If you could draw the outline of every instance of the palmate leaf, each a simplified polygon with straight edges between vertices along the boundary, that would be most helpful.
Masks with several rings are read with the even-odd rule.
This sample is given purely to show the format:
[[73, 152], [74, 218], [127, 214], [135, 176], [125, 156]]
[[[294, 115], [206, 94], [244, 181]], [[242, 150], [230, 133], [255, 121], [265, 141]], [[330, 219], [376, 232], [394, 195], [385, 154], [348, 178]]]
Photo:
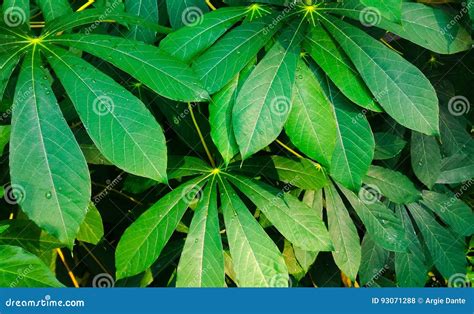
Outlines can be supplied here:
[[433, 186], [441, 173], [441, 154], [439, 145], [434, 137], [421, 134], [417, 132], [412, 132], [411, 147], [411, 162], [413, 170], [418, 178], [429, 188]]
[[234, 24], [244, 16], [246, 12], [246, 8], [238, 7], [232, 7], [228, 8], [222, 8], [203, 15], [200, 20], [196, 23], [183, 27], [176, 31], [170, 34], [160, 42], [160, 48], [175, 57], [183, 61], [188, 62], [201, 52], [208, 48]]
[[439, 115], [438, 100], [434, 89], [423, 73], [400, 56], [361, 30], [347, 23], [332, 17], [322, 17], [324, 24], [339, 43], [350, 58], [377, 100], [386, 112], [402, 125], [413, 130], [429, 135], [439, 135]]
[[61, 16], [67, 15], [73, 12], [68, 0], [37, 0], [38, 5], [42, 12], [46, 22], [51, 21]]
[[170, 19], [170, 22], [173, 28], [179, 28], [185, 25], [194, 24], [194, 23], [198, 24], [204, 13], [208, 11], [208, 7], [204, 1], [198, 0], [184, 0], [180, 1], [172, 0], [166, 0], [168, 14]]
[[403, 0], [387, 0], [383, 1], [371, 0], [360, 0], [364, 5], [370, 8], [375, 8], [376, 10], [374, 13], [382, 16], [388, 20], [397, 23], [401, 24], [402, 14], [402, 6]]
[[48, 54], [48, 60], [61, 82], [73, 103], [92, 140], [106, 158], [119, 167], [133, 174], [154, 179], [160, 182], [166, 182], [166, 152], [165, 139], [160, 126], [154, 119], [143, 103], [124, 88], [113, 80], [83, 60], [61, 49], [49, 46], [45, 49]]
[[234, 271], [236, 272], [237, 280], [238, 287], [271, 287], [280, 284], [288, 284], [288, 271], [280, 252], [275, 244], [253, 217], [246, 206], [237, 195], [232, 187], [224, 180], [220, 179], [219, 185], [221, 192], [221, 196], [222, 206], [231, 255], [233, 260]]
[[214, 175], [212, 182], [208, 183], [199, 202], [194, 214], [179, 263], [177, 271], [176, 287], [225, 287], [224, 259], [223, 250], [219, 226], [219, 221], [217, 203], [217, 193]]
[[300, 51], [299, 43], [303, 39], [300, 33], [302, 22], [295, 21], [299, 24], [293, 24], [286, 28], [278, 38], [273, 46], [252, 72], [243, 85], [237, 97], [232, 118], [235, 135], [243, 159], [246, 159], [275, 140], [281, 132], [291, 110], [292, 87], [295, 79], [295, 74]]
[[42, 65], [39, 51], [33, 48], [24, 61], [18, 81], [13, 109], [10, 157], [10, 171], [12, 182], [12, 189], [19, 193], [17, 199], [24, 212], [38, 225], [70, 247], [72, 246], [80, 225], [85, 217], [91, 193], [91, 186], [87, 164], [74, 137], [62, 115], [48, 80], [48, 74]]
[[0, 287], [64, 287], [55, 277], [48, 267], [36, 256], [23, 250], [22, 248], [8, 245], [0, 245]]
[[276, 13], [251, 22], [243, 24], [235, 28], [225, 35], [214, 45], [193, 61], [193, 68], [209, 93], [213, 94], [221, 89], [234, 78], [237, 73], [241, 71], [280, 28], [282, 24], [273, 25], [272, 22], [275, 21]]
[[74, 35], [64, 35], [56, 39], [51, 39], [51, 42], [76, 48], [100, 57], [133, 76], [159, 94], [171, 99], [184, 102], [197, 101], [203, 101], [208, 99], [208, 94], [202, 87], [192, 70], [184, 63], [163, 53], [155, 47], [139, 42], [106, 35]]
[[362, 240], [361, 251], [361, 263], [359, 272], [360, 284], [363, 285], [372, 286], [376, 278], [385, 272], [389, 267], [387, 263], [389, 256], [389, 252], [380, 247], [374, 239], [367, 233]]
[[328, 251], [332, 250], [331, 240], [323, 222], [316, 212], [293, 196], [276, 189], [263, 183], [239, 176], [226, 174], [230, 181], [249, 198], [254, 202], [257, 207], [273, 224], [280, 232], [286, 238], [295, 245], [305, 250], [312, 251]]
[[121, 238], [116, 251], [116, 258], [117, 278], [120, 279], [138, 274], [151, 266], [158, 257], [173, 233], [189, 205], [194, 199], [204, 184], [207, 177], [200, 177], [185, 183], [164, 196], [155, 204], [139, 217], [125, 232]]
[[296, 72], [297, 76], [293, 88], [292, 107], [285, 125], [285, 131], [294, 145], [308, 156], [316, 160], [326, 167], [330, 166], [331, 161], [336, 145], [336, 138], [337, 134], [336, 125], [336, 120], [331, 103], [320, 84], [309, 67], [300, 58]]

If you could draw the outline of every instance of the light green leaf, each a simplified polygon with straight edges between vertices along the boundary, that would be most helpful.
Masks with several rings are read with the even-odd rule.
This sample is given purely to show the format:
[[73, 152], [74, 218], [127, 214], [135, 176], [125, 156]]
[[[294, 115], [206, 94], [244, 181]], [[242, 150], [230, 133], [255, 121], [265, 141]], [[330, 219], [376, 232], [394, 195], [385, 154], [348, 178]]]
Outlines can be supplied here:
[[276, 155], [274, 156], [260, 156], [251, 158], [247, 160], [242, 164], [239, 162], [235, 164], [231, 164], [228, 169], [234, 171], [244, 173], [252, 177], [263, 175], [275, 180], [279, 180], [303, 189], [316, 190], [328, 185], [328, 179], [323, 170], [321, 169], [317, 169], [314, 163], [306, 159], [292, 159]]
[[284, 30], [270, 50], [252, 72], [243, 85], [237, 97], [232, 116], [235, 135], [243, 159], [246, 159], [268, 145], [276, 139], [281, 132], [291, 110], [292, 89], [295, 78], [295, 74], [300, 51], [299, 43], [303, 39], [300, 33], [301, 22], [296, 21], [300, 24], [293, 24]]
[[71, 35], [63, 35], [57, 38], [51, 40], [51, 42], [69, 46], [82, 50], [99, 57], [109, 62], [118, 68], [128, 73], [135, 78], [149, 87], [157, 93], [163, 96], [173, 100], [185, 102], [198, 101], [204, 101], [209, 98], [208, 94], [202, 87], [193, 71], [184, 63], [164, 53], [159, 49], [153, 46], [138, 42], [116, 37], [105, 35], [85, 35], [73, 34]]
[[95, 245], [98, 244], [104, 235], [104, 229], [101, 216], [99, 212], [93, 203], [90, 203], [89, 205], [87, 214], [83, 222], [80, 227], [80, 229], [77, 235], [77, 240], [84, 242], [90, 243]]
[[296, 81], [293, 88], [292, 107], [285, 126], [285, 130], [293, 144], [305, 154], [321, 163], [328, 168], [336, 145], [336, 138], [337, 134], [335, 117], [332, 109], [332, 105], [309, 67], [300, 59], [296, 72], [297, 74]]
[[[386, 0], [382, 1], [372, 0], [362, 0], [361, 2], [369, 8], [366, 10], [366, 14], [370, 14], [370, 10], [374, 10], [372, 14], [376, 14], [376, 18], [380, 18], [381, 15], [386, 19], [395, 23], [401, 24], [402, 14], [402, 6], [403, 0]], [[364, 16], [361, 16], [362, 22], [364, 24]], [[365, 19], [369, 19], [369, 17], [365, 15]], [[369, 21], [365, 21], [366, 24]]]
[[[125, 10], [129, 13], [143, 18], [147, 21], [151, 23], [158, 23], [158, 1], [152, 0], [142, 0], [138, 1], [134, 0], [125, 0]], [[131, 26], [129, 32], [125, 35], [129, 38], [136, 40], [142, 41], [151, 44], [155, 42], [156, 36], [155, 32], [145, 28], [133, 25]]]
[[63, 285], [56, 279], [54, 275], [44, 263], [37, 257], [19, 247], [3, 245], [0, 245], [0, 287], [27, 287], [34, 288], [41, 287], [63, 287]]
[[73, 13], [71, 6], [67, 0], [37, 0], [36, 2], [40, 8], [46, 22], [51, 21], [59, 17]]
[[434, 212], [447, 224], [456, 232], [461, 235], [468, 236], [472, 235], [474, 232], [474, 215], [471, 208], [465, 203], [454, 195], [450, 197], [449, 195], [439, 193], [430, 191], [423, 191], [423, 198], [422, 203]]
[[389, 256], [389, 252], [384, 249], [378, 245], [376, 241], [368, 234], [366, 234], [363, 239], [361, 247], [361, 263], [359, 272], [360, 284], [369, 287], [374, 285], [375, 281], [385, 273], [389, 269], [389, 265], [387, 263]]
[[420, 181], [424, 183], [429, 189], [433, 186], [437, 180], [441, 172], [441, 154], [440, 149], [435, 137], [429, 136], [416, 132], [412, 132], [411, 145], [411, 162], [414, 172]]
[[316, 212], [293, 196], [260, 182], [251, 180], [244, 177], [225, 174], [246, 196], [252, 200], [258, 208], [273, 224], [278, 229], [282, 235], [295, 245], [305, 250], [312, 251], [330, 251], [332, 248], [331, 240], [322, 220]]
[[323, 20], [324, 24], [338, 41], [352, 61], [377, 100], [386, 112], [402, 125], [406, 127], [428, 135], [439, 135], [439, 114], [438, 101], [435, 90], [429, 81], [419, 69], [409, 63], [399, 55], [361, 30], [347, 23], [331, 17], [327, 16]]
[[198, 175], [199, 174], [210, 173], [213, 169], [205, 162], [201, 159], [195, 157], [189, 156], [169, 156], [168, 171], [168, 175], [169, 179], [176, 179], [188, 176]]
[[399, 172], [378, 166], [371, 166], [367, 175], [363, 181], [367, 184], [373, 186], [381, 191], [382, 194], [395, 203], [406, 204], [417, 201], [421, 198], [421, 192], [416, 189], [416, 188], [409, 178]]
[[136, 275], [150, 267], [159, 256], [163, 248], [169, 240], [189, 205], [193, 201], [200, 190], [206, 177], [199, 177], [180, 186], [164, 196], [156, 203], [139, 217], [125, 232], [121, 238], [116, 251], [116, 260], [117, 278], [120, 279]]
[[320, 24], [316, 27], [312, 27], [304, 42], [304, 46], [306, 50], [316, 62], [324, 71], [332, 81], [345, 96], [353, 102], [364, 108], [378, 112], [383, 111], [375, 101], [370, 91], [358, 72], [347, 55], [342, 49]]
[[5, 147], [9, 142], [10, 141], [11, 127], [10, 125], [5, 125], [7, 126], [0, 126], [0, 154], [4, 152]]
[[240, 7], [230, 7], [219, 9], [206, 14], [201, 18], [200, 23], [191, 24], [180, 29], [170, 34], [160, 42], [160, 48], [176, 58], [186, 62], [190, 61], [200, 53], [207, 49], [233, 25], [245, 16], [246, 8]]
[[450, 278], [453, 274], [465, 273], [465, 265], [466, 263], [464, 251], [464, 243], [463, 239], [456, 238], [446, 229], [441, 226], [434, 218], [434, 217], [419, 205], [414, 203], [408, 205], [408, 208], [421, 232], [426, 243], [426, 245], [436, 267], [445, 278]]
[[116, 82], [83, 60], [61, 49], [48, 47], [49, 61], [73, 103], [92, 140], [105, 157], [117, 166], [130, 173], [154, 179], [160, 182], [166, 182], [166, 163], [167, 159], [165, 139], [160, 126], [141, 101]]
[[278, 248], [273, 241], [266, 233], [251, 214], [246, 206], [237, 195], [232, 187], [222, 179], [220, 185], [222, 206], [231, 255], [233, 260], [234, 270], [237, 276], [237, 285], [240, 287], [264, 287], [287, 286], [289, 281], [287, 268], [280, 252]]
[[228, 83], [244, 68], [275, 33], [280, 28], [280, 24], [275, 25], [271, 24], [274, 21], [275, 15], [270, 15], [263, 18], [247, 23], [241, 25], [232, 30], [223, 37], [214, 45], [197, 58], [193, 63], [193, 68], [203, 83], [209, 93], [213, 94], [221, 89]]
[[[377, 200], [367, 196], [368, 191], [362, 188], [358, 198], [353, 192], [352, 192], [339, 185], [341, 190], [350, 203], [365, 226], [372, 239], [379, 245], [385, 249], [390, 251], [405, 252], [409, 243], [406, 240], [405, 231], [402, 227], [399, 219], [395, 216], [393, 212], [382, 203], [378, 202]], [[371, 197], [377, 197], [376, 195]]]
[[217, 203], [217, 193], [214, 176], [211, 183], [207, 184], [202, 196], [195, 210], [194, 214], [179, 263], [177, 270], [177, 287], [225, 287], [224, 259], [223, 250], [220, 233]]
[[328, 221], [328, 229], [335, 249], [332, 253], [336, 265], [353, 281], [355, 282], [361, 261], [361, 247], [358, 232], [345, 206], [336, 189], [333, 185], [331, 185], [324, 189], [326, 200], [326, 206]]
[[90, 196], [91, 184], [87, 164], [73, 135], [62, 115], [50, 85], [48, 78], [49, 73], [43, 68], [39, 52], [33, 48], [24, 61], [18, 81], [13, 107], [10, 147], [10, 172], [12, 183], [11, 190], [17, 193], [17, 200], [22, 209], [32, 221], [52, 235], [56, 237], [71, 248], [80, 226], [85, 217]]
[[390, 159], [397, 156], [403, 150], [407, 143], [407, 142], [400, 137], [390, 133], [374, 133], [375, 143], [376, 143], [374, 157], [375, 160], [383, 160]]

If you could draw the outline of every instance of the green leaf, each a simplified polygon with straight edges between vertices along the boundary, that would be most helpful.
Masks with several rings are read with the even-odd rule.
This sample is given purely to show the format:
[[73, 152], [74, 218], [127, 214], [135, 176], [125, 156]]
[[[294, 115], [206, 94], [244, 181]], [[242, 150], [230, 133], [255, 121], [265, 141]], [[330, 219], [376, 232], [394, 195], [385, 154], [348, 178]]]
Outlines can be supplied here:
[[336, 136], [337, 134], [335, 117], [332, 109], [332, 105], [309, 67], [300, 59], [296, 72], [297, 76], [295, 84], [293, 88], [292, 107], [285, 126], [285, 130], [293, 144], [305, 154], [321, 163], [328, 168], [336, 145]]
[[[403, 0], [386, 0], [382, 1], [372, 0], [361, 0], [362, 3], [370, 9], [366, 11], [366, 14], [375, 14], [377, 18], [383, 17], [388, 20], [396, 23], [401, 24], [402, 14], [402, 6]], [[364, 25], [364, 15], [361, 19]], [[365, 16], [365, 19], [369, 19], [369, 16]], [[374, 13], [369, 13], [371, 9]], [[366, 24], [369, 21], [365, 21]]]
[[275, 15], [270, 15], [263, 18], [238, 26], [225, 35], [214, 45], [193, 61], [193, 68], [203, 83], [208, 92], [212, 94], [218, 91], [231, 81], [255, 56], [258, 52], [276, 32], [279, 28], [281, 24], [273, 25]]
[[32, 253], [38, 255], [42, 252], [65, 246], [57, 239], [43, 231], [31, 221], [14, 219], [12, 220], [0, 221], [0, 245], [8, 245], [19, 246]]
[[423, 191], [423, 198], [422, 203], [434, 212], [447, 224], [456, 232], [461, 235], [468, 236], [472, 235], [474, 232], [474, 215], [471, 208], [465, 203], [454, 195], [451, 196], [430, 191]]
[[85, 217], [90, 196], [91, 184], [87, 164], [73, 135], [62, 115], [48, 80], [49, 73], [43, 68], [39, 53], [34, 47], [24, 61], [18, 81], [13, 108], [10, 147], [10, 172], [12, 183], [12, 191], [18, 193], [16, 198], [22, 209], [32, 221], [52, 235], [56, 237], [71, 248], [81, 223]]
[[199, 54], [208, 48], [231, 27], [242, 18], [245, 16], [246, 8], [240, 7], [230, 7], [219, 9], [206, 14], [202, 18], [200, 23], [193, 24], [183, 27], [176, 31], [170, 34], [160, 42], [160, 48], [175, 57], [185, 62], [189, 62]]
[[[401, 23], [390, 21], [383, 10], [379, 16], [371, 10], [367, 10], [364, 6], [360, 4], [360, 0], [351, 0], [343, 2], [342, 7], [336, 4], [336, 7], [330, 5], [328, 9], [335, 13], [347, 16], [354, 20], [361, 21], [368, 26], [375, 26], [393, 33], [418, 45], [437, 53], [444, 54], [453, 54], [470, 49], [471, 45], [471, 40], [469, 32], [459, 23], [452, 22], [459, 18], [448, 12], [445, 8], [429, 6], [421, 3], [416, 3], [405, 1], [402, 4], [402, 16]], [[383, 5], [384, 2], [376, 1]]]
[[63, 287], [63, 285], [56, 279], [54, 275], [44, 263], [37, 257], [25, 251], [21, 248], [13, 246], [0, 245], [0, 287], [36, 287]]
[[362, 184], [362, 179], [368, 170], [373, 158], [375, 144], [372, 132], [369, 124], [365, 115], [355, 110], [344, 96], [335, 93], [335, 89], [329, 89], [328, 94], [333, 104], [333, 109], [336, 117], [337, 137], [336, 147], [332, 156], [330, 172], [332, 177], [346, 187], [354, 191], [359, 191]]
[[322, 169], [317, 169], [314, 163], [306, 159], [292, 159], [276, 155], [274, 156], [260, 156], [251, 158], [247, 160], [242, 164], [240, 162], [229, 166], [228, 170], [244, 173], [252, 177], [263, 175], [275, 180], [279, 180], [303, 189], [316, 190], [328, 185], [328, 179]]
[[436, 267], [445, 278], [450, 278], [453, 274], [465, 273], [465, 264], [464, 243], [463, 239], [456, 238], [446, 229], [441, 226], [434, 218], [431, 214], [430, 214], [418, 204], [413, 203], [408, 205], [408, 208], [421, 232], [426, 243], [426, 245]]
[[[125, 0], [125, 6], [126, 12], [143, 18], [147, 21], [151, 23], [158, 23], [158, 1], [152, 0], [142, 0], [138, 1], [132, 0]], [[151, 44], [155, 42], [156, 36], [155, 32], [145, 28], [133, 25], [130, 29], [126, 36], [132, 39], [142, 41]]]
[[371, 166], [367, 175], [363, 181], [367, 184], [373, 186], [381, 191], [382, 194], [395, 203], [406, 204], [417, 201], [421, 198], [421, 192], [416, 189], [416, 188], [409, 178], [399, 172], [378, 166]]
[[180, 186], [164, 196], [156, 203], [139, 217], [125, 232], [121, 238], [115, 254], [116, 260], [117, 278], [120, 279], [136, 275], [150, 267], [159, 256], [163, 248], [169, 240], [189, 205], [194, 199], [200, 190], [206, 177], [199, 177]]
[[343, 21], [328, 16], [323, 19], [324, 24], [349, 56], [377, 100], [386, 112], [402, 125], [413, 130], [429, 135], [439, 135], [439, 114], [438, 101], [435, 90], [428, 80], [420, 70], [406, 61], [402, 57], [359, 29]]
[[376, 143], [374, 157], [375, 160], [383, 160], [390, 159], [397, 156], [403, 150], [407, 143], [407, 142], [400, 137], [396, 135], [389, 133], [383, 133], [374, 133], [375, 143]]
[[316, 212], [293, 196], [289, 194], [257, 181], [253, 181], [244, 177], [225, 174], [246, 196], [252, 200], [258, 208], [273, 224], [278, 229], [282, 235], [295, 245], [303, 249], [310, 251], [328, 251], [332, 249], [331, 240], [322, 220]]
[[239, 83], [239, 75], [238, 75], [222, 89], [212, 97], [212, 101], [209, 105], [209, 122], [211, 126], [211, 135], [212, 139], [224, 160], [224, 161], [227, 166], [234, 156], [238, 154], [239, 150], [235, 137], [232, 122], [232, 112], [236, 97]]
[[5, 125], [7, 126], [0, 126], [0, 154], [4, 152], [5, 147], [9, 142], [10, 141], [11, 127], [10, 125]]
[[387, 264], [389, 256], [389, 252], [384, 249], [378, 245], [376, 241], [368, 234], [366, 234], [363, 239], [361, 247], [361, 263], [359, 272], [360, 284], [369, 287], [373, 285], [377, 279], [385, 273], [390, 268]]
[[231, 255], [233, 260], [234, 270], [237, 276], [237, 285], [240, 287], [264, 287], [287, 286], [289, 281], [287, 268], [280, 252], [278, 248], [272, 240], [266, 233], [251, 214], [246, 206], [237, 195], [232, 187], [222, 179], [220, 184], [222, 207]]
[[[341, 190], [352, 206], [361, 220], [374, 241], [383, 248], [390, 251], [405, 252], [409, 243], [406, 240], [405, 231], [402, 227], [400, 220], [396, 217], [392, 211], [383, 204], [365, 194], [370, 192], [362, 188], [358, 198], [353, 192], [352, 192], [339, 185]], [[377, 197], [376, 195], [371, 197]]]
[[181, 256], [177, 270], [177, 287], [225, 287], [224, 259], [223, 250], [220, 233], [217, 203], [217, 192], [215, 182], [215, 177], [213, 177], [212, 182], [207, 185], [199, 202], [195, 211]]
[[159, 49], [150, 45], [117, 37], [105, 35], [84, 35], [74, 34], [72, 35], [65, 35], [51, 40], [51, 42], [76, 48], [87, 52], [103, 59], [109, 62], [118, 68], [128, 73], [135, 78], [149, 87], [157, 93], [172, 100], [186, 102], [207, 100], [209, 97], [206, 91], [202, 87], [193, 71], [184, 63], [164, 53]]
[[419, 180], [425, 184], [429, 189], [433, 186], [437, 180], [441, 172], [441, 154], [440, 149], [435, 137], [429, 136], [416, 132], [412, 132], [411, 145], [411, 162], [413, 170]]
[[407, 252], [395, 252], [395, 269], [397, 282], [400, 287], [423, 287], [427, 280], [428, 268], [425, 264], [425, 258], [421, 244], [418, 238], [409, 216], [406, 210], [403, 206], [396, 206], [396, 213], [402, 223], [401, 225], [405, 232], [406, 239], [410, 245]]
[[83, 60], [61, 49], [49, 47], [48, 50], [50, 63], [73, 103], [92, 140], [105, 157], [120, 168], [130, 173], [154, 179], [160, 182], [166, 182], [166, 150], [165, 139], [160, 126], [154, 119], [143, 103], [124, 88], [113, 80]]
[[189, 156], [169, 156], [168, 171], [168, 175], [169, 179], [176, 179], [188, 176], [198, 175], [199, 174], [210, 173], [213, 169], [205, 162], [201, 159], [195, 157]]
[[383, 111], [375, 101], [369, 89], [357, 71], [349, 58], [342, 49], [320, 24], [316, 27], [312, 27], [308, 35], [305, 40], [304, 45], [305, 49], [344, 95], [353, 102], [364, 108], [378, 112]]
[[198, 24], [202, 22], [203, 17], [204, 13], [208, 11], [207, 5], [204, 1], [200, 0], [186, 0], [182, 1], [170, 0], [166, 0], [168, 14], [169, 16], [170, 22], [173, 28], [179, 28], [185, 25], [189, 25]]
[[101, 216], [95, 205], [91, 203], [89, 205], [87, 214], [82, 224], [81, 223], [80, 229], [77, 235], [77, 240], [84, 242], [90, 243], [96, 245], [98, 244], [104, 235], [104, 229]]
[[37, 0], [36, 2], [40, 8], [44, 18], [46, 22], [51, 21], [59, 17], [73, 13], [71, 6], [67, 0]]
[[472, 155], [467, 155], [460, 153], [462, 154], [456, 154], [449, 157], [445, 158], [441, 161], [441, 173], [438, 178], [437, 183], [448, 184], [462, 183], [462, 182], [470, 180], [474, 177], [474, 160]]
[[301, 21], [299, 25], [293, 24], [284, 30], [270, 50], [258, 64], [243, 85], [237, 97], [232, 117], [235, 136], [243, 159], [246, 159], [268, 145], [276, 139], [281, 132], [291, 110], [292, 87], [295, 80], [295, 74], [300, 51], [299, 43], [303, 39], [300, 33]]
[[[19, 51], [15, 53], [2, 53], [0, 56], [1, 63], [0, 61], [0, 100], [2, 100], [5, 90], [15, 68], [20, 60], [21, 55]], [[2, 45], [0, 44], [0, 50]]]
[[326, 200], [326, 206], [328, 221], [328, 227], [331, 238], [334, 245], [334, 250], [332, 253], [336, 265], [353, 281], [355, 282], [361, 261], [361, 247], [358, 232], [341, 198], [333, 185], [331, 185], [324, 189]]

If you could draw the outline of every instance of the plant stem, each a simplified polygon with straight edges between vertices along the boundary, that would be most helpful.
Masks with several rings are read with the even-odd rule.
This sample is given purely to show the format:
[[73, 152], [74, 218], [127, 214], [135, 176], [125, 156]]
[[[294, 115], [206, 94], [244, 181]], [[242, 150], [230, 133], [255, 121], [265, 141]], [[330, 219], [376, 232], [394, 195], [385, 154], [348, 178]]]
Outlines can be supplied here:
[[191, 117], [194, 125], [197, 131], [199, 137], [201, 141], [209, 160], [213, 168], [216, 168], [216, 165], [214, 160], [206, 143], [203, 136], [196, 119], [194, 113], [192, 106], [190, 102], [188, 102], [188, 108], [190, 112]]
[[79, 285], [74, 274], [68, 264], [62, 251], [58, 248], [56, 250], [62, 262], [66, 269], [71, 280], [72, 281], [75, 288], [79, 288]]
[[216, 7], [209, 1], [211, 0], [205, 0], [206, 4], [208, 5], [211, 10], [216, 10]]

